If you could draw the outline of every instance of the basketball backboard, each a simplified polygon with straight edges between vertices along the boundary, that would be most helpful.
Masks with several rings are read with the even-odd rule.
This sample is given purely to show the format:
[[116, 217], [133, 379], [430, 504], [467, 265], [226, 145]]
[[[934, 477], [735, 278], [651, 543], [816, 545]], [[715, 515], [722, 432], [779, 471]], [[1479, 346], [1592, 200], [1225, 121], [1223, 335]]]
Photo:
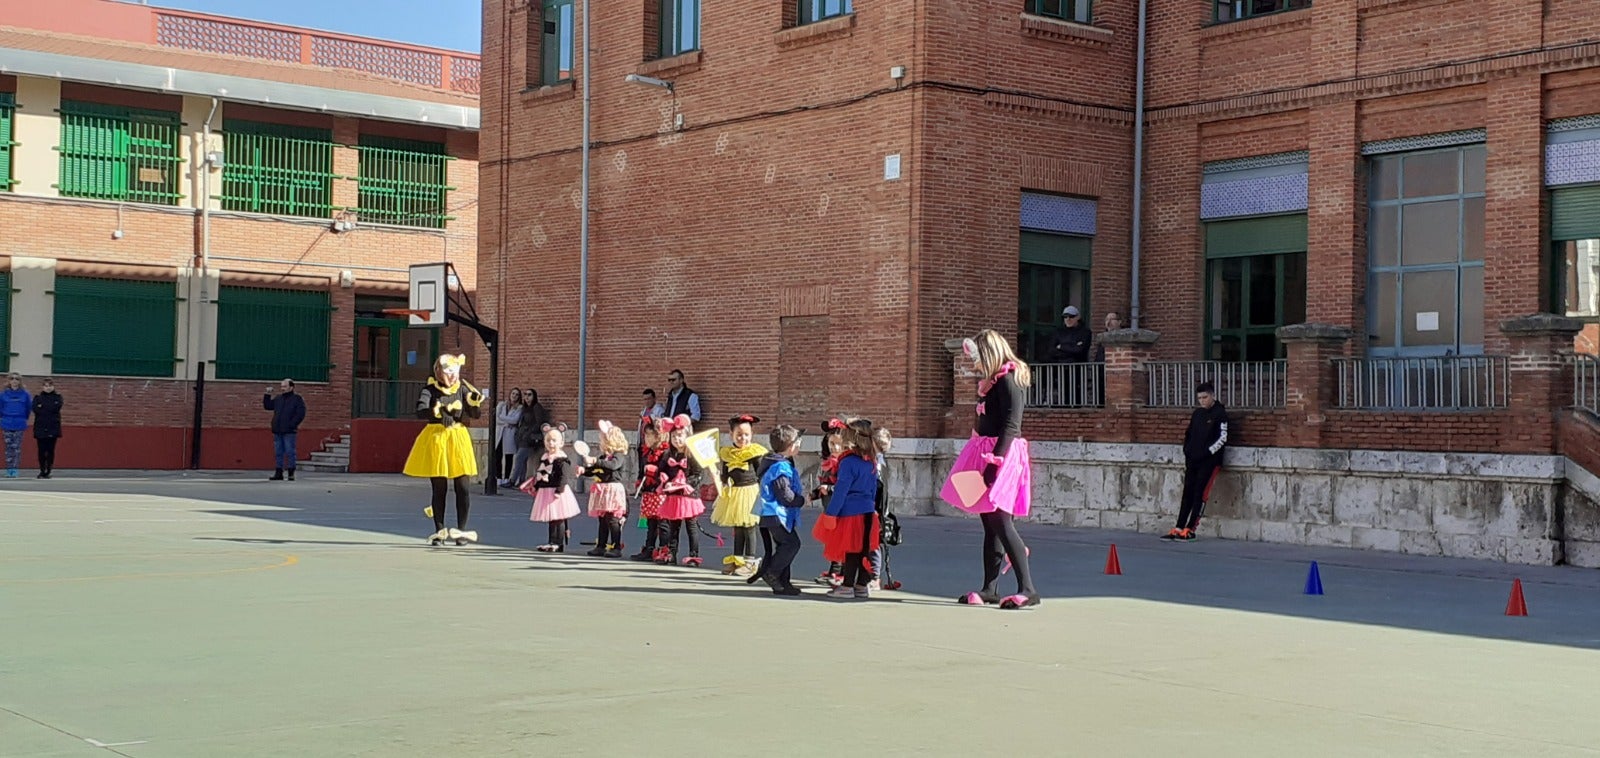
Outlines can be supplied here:
[[417, 311], [427, 311], [426, 316], [415, 313], [408, 315], [410, 327], [437, 327], [446, 324], [449, 295], [453, 283], [448, 263], [413, 264], [409, 269], [409, 309]]

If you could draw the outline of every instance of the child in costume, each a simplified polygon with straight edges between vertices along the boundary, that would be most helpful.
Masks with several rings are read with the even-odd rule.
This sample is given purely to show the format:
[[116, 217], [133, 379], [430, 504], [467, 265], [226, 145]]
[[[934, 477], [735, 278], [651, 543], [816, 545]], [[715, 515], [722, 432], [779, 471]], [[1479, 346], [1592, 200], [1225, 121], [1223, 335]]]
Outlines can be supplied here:
[[[432, 491], [431, 505], [423, 511], [433, 520], [436, 531], [427, 539], [431, 545], [440, 545], [453, 540], [457, 546], [478, 541], [476, 532], [466, 530], [470, 506], [467, 479], [477, 473], [477, 462], [465, 419], [479, 417], [484, 394], [459, 377], [466, 359], [464, 354], [442, 354], [435, 361], [434, 372], [420, 392], [415, 411], [418, 418], [428, 422], [417, 436], [403, 469], [404, 475], [430, 479]], [[446, 530], [444, 525], [447, 492], [454, 486], [457, 528]]]
[[722, 573], [748, 576], [756, 573], [760, 562], [754, 555], [756, 532], [761, 520], [756, 508], [760, 493], [760, 484], [757, 472], [758, 461], [769, 452], [766, 448], [752, 441], [753, 432], [752, 425], [761, 421], [756, 416], [746, 414], [730, 418], [729, 427], [732, 444], [719, 449], [720, 465], [724, 486], [712, 515], [713, 524], [734, 528], [733, 554], [724, 558]]
[[598, 518], [599, 530], [595, 547], [586, 554], [591, 556], [620, 557], [623, 548], [622, 529], [628, 509], [626, 492], [620, 476], [629, 445], [622, 430], [603, 419], [597, 424], [602, 437], [600, 458], [585, 458], [583, 475], [592, 479], [588, 502], [588, 515]]
[[772, 540], [774, 548], [761, 573], [752, 575], [746, 582], [753, 584], [758, 578], [764, 580], [776, 595], [797, 596], [802, 592], [792, 584], [791, 566], [801, 547], [799, 532], [801, 507], [806, 503], [793, 457], [799, 452], [801, 432], [793, 426], [781, 425], [768, 434], [772, 450], [760, 460], [760, 497], [758, 506], [762, 529]]
[[[960, 510], [980, 516], [984, 529], [983, 569], [985, 582], [980, 590], [958, 597], [958, 602], [972, 605], [995, 604], [1004, 609], [1017, 609], [1035, 606], [1041, 601], [1031, 579], [1027, 549], [1015, 527], [1014, 519], [1028, 516], [1030, 505], [1031, 468], [1028, 441], [1021, 437], [1021, 426], [1031, 374], [1027, 364], [1016, 357], [1006, 339], [993, 330], [986, 330], [963, 343], [963, 352], [983, 378], [978, 383], [977, 419], [973, 433], [961, 451], [941, 492], [941, 498]], [[984, 490], [975, 502], [968, 503], [954, 481], [963, 472], [980, 472]], [[996, 585], [1007, 557], [1016, 574], [1018, 593], [1001, 598]]]
[[553, 425], [545, 424], [543, 428], [544, 451], [534, 477], [522, 486], [523, 491], [533, 495], [534, 501], [530, 516], [530, 521], [549, 522], [548, 542], [535, 549], [541, 552], [564, 552], [568, 534], [567, 520], [580, 514], [580, 507], [570, 488], [570, 483], [573, 478], [569, 470], [570, 462], [564, 451], [566, 424]]
[[703, 471], [688, 450], [687, 440], [692, 428], [692, 421], [687, 415], [681, 414], [669, 421], [669, 447], [662, 458], [658, 476], [662, 480], [661, 491], [665, 497], [659, 513], [665, 527], [663, 535], [658, 545], [655, 562], [664, 565], [677, 563], [678, 532], [686, 530], [689, 554], [683, 561], [684, 566], [701, 566], [703, 562], [699, 555], [697, 517], [706, 510], [704, 503], [697, 494], [695, 485]]
[[639, 477], [636, 487], [640, 501], [641, 516], [646, 522], [646, 541], [639, 553], [632, 556], [635, 561], [653, 561], [658, 557], [657, 546], [658, 540], [665, 532], [660, 515], [660, 509], [665, 497], [659, 490], [664, 481], [659, 470], [668, 446], [667, 433], [663, 427], [671, 421], [657, 417], [643, 427], [643, 438], [639, 453]]
[[[813, 490], [811, 498], [825, 508], [832, 494], [833, 488], [837, 480], [837, 468], [840, 458], [846, 450], [841, 437], [845, 428], [844, 422], [836, 417], [822, 422], [821, 427], [823, 435], [820, 450], [822, 458], [818, 474], [818, 486]], [[814, 580], [819, 584], [832, 587], [839, 586], [842, 580], [843, 563], [831, 561], [825, 571]]]
[[855, 418], [847, 421], [843, 436], [847, 450], [838, 462], [837, 481], [823, 517], [817, 522], [813, 534], [823, 545], [825, 558], [843, 563], [842, 581], [828, 596], [839, 599], [869, 599], [873, 576], [870, 556], [878, 548], [881, 535], [876, 511], [877, 479], [875, 461], [887, 436], [879, 434], [869, 419]]

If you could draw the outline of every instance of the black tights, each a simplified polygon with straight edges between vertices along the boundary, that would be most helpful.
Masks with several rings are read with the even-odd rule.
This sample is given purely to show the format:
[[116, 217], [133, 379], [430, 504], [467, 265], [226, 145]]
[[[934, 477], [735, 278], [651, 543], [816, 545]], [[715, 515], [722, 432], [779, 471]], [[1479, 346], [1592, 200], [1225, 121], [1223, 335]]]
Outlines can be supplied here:
[[875, 512], [858, 516], [840, 517], [863, 519], [865, 523], [862, 532], [862, 540], [859, 551], [853, 551], [846, 554], [843, 566], [843, 580], [841, 587], [865, 587], [870, 584], [874, 576], [870, 559], [871, 551], [871, 538], [874, 530], [879, 529]]
[[699, 557], [698, 522], [694, 519], [677, 519], [679, 520], [663, 521], [664, 529], [661, 543], [667, 545], [672, 556], [676, 557], [678, 553], [678, 539], [680, 531], [686, 533], [689, 551], [688, 557]]
[[548, 544], [564, 548], [567, 543], [567, 519], [549, 521]]
[[36, 438], [39, 468], [42, 473], [48, 474], [53, 471], [56, 444], [59, 438]]
[[980, 514], [985, 534], [983, 549], [984, 583], [981, 593], [991, 595], [998, 594], [997, 584], [1005, 557], [1009, 556], [1018, 583], [1019, 593], [1033, 595], [1038, 594], [1032, 582], [1026, 548], [1018, 532], [1012, 515], [1001, 510]]
[[620, 550], [623, 544], [622, 533], [622, 520], [620, 516], [613, 514], [609, 514], [598, 517], [599, 529], [596, 544], [596, 549], [606, 549], [614, 546]]
[[432, 489], [432, 512], [436, 529], [445, 529], [445, 512], [447, 493], [453, 482], [455, 497], [458, 529], [466, 530], [470, 506], [466, 475], [451, 479], [444, 477], [430, 477]]
[[[752, 556], [757, 527], [734, 527], [734, 539], [733, 556]], [[767, 537], [768, 547], [767, 553], [770, 557], [770, 537]]]
[[660, 518], [646, 518], [646, 529], [645, 542], [640, 553], [647, 554], [651, 553], [656, 546], [662, 531], [662, 521]]

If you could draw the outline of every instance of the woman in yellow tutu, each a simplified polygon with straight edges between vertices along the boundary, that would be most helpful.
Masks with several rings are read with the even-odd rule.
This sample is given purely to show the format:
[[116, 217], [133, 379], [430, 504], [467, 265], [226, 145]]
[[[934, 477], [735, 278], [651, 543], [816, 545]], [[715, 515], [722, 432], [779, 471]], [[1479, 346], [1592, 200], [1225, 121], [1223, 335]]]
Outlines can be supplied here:
[[[468, 478], [478, 472], [475, 454], [465, 419], [479, 417], [484, 399], [483, 393], [460, 378], [460, 371], [466, 360], [463, 354], [444, 354], [439, 356], [434, 366], [434, 373], [420, 393], [416, 408], [417, 417], [427, 422], [417, 437], [403, 469], [405, 475], [430, 479], [432, 489], [431, 506], [424, 511], [433, 518], [436, 531], [428, 538], [431, 545], [442, 545], [448, 540], [460, 545], [478, 541], [476, 531], [466, 531], [469, 509]], [[447, 530], [444, 525], [447, 490], [453, 485], [455, 494], [457, 528]]]
[[760, 523], [758, 505], [760, 485], [757, 469], [760, 459], [769, 452], [766, 448], [752, 441], [754, 423], [759, 423], [759, 418], [749, 414], [733, 417], [728, 424], [733, 445], [719, 448], [721, 476], [725, 485], [715, 506], [712, 516], [713, 523], [734, 529], [733, 554], [724, 558], [723, 574], [749, 575], [755, 573], [760, 562], [754, 555], [756, 530]]

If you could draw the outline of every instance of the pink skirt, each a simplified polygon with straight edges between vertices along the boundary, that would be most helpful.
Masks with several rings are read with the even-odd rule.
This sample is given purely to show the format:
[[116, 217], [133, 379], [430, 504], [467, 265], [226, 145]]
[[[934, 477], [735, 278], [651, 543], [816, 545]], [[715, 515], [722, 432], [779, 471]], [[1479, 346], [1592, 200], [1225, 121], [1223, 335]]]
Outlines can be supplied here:
[[599, 516], [612, 515], [625, 516], [628, 510], [625, 489], [621, 483], [615, 482], [606, 483], [594, 482], [591, 487], [588, 502], [588, 516]]
[[[941, 499], [962, 511], [974, 514], [1003, 511], [1018, 517], [1026, 517], [1029, 513], [1031, 497], [1031, 467], [1027, 440], [1019, 437], [1013, 440], [1007, 454], [999, 468], [994, 483], [977, 502], [970, 506], [964, 505], [948, 477], [940, 493]], [[982, 456], [993, 451], [998, 438], [973, 435], [959, 453], [950, 475], [965, 471], [981, 471], [987, 466]]]
[[539, 489], [534, 497], [534, 501], [529, 521], [548, 522], [572, 518], [578, 515], [581, 511], [579, 504], [569, 488], [563, 487], [558, 491], [548, 488]]
[[673, 494], [666, 497], [659, 511], [659, 518], [670, 520], [695, 519], [705, 511], [705, 504], [699, 497], [692, 495], [683, 495]]

